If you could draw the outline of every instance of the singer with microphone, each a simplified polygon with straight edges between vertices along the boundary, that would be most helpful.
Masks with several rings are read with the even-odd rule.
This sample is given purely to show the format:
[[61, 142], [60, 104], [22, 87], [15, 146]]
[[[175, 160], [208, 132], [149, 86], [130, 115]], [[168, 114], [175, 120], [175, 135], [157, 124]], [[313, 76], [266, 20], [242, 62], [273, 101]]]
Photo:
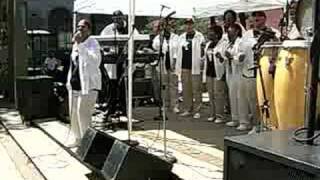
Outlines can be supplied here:
[[78, 22], [77, 31], [73, 37], [73, 45], [72, 49], [70, 66], [67, 79], [67, 87], [69, 95], [69, 108], [71, 123], [71, 131], [74, 136], [73, 142], [68, 142], [68, 147], [74, 147], [78, 146], [84, 134], [91, 123], [91, 116], [94, 110], [94, 106], [97, 98], [98, 92], [101, 88], [101, 74], [99, 68], [101, 60], [100, 46], [96, 39], [90, 37], [90, 31], [91, 25], [88, 20], [83, 19]]

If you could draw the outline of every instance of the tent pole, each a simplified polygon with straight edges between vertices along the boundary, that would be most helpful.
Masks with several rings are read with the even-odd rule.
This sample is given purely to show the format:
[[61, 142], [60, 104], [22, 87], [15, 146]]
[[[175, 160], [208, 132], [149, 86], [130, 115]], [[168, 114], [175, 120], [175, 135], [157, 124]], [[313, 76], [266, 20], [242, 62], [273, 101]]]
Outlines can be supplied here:
[[77, 32], [76, 31], [77, 25], [77, 12], [73, 12], [73, 33]]
[[132, 67], [133, 63], [134, 47], [134, 32], [133, 34], [134, 28], [133, 29], [135, 17], [134, 19], [135, 5], [135, 0], [130, 0], [129, 3], [129, 14], [128, 23], [129, 33], [130, 37], [128, 45], [128, 114], [128, 139], [129, 143], [131, 141], [132, 121], [132, 82], [133, 84], [132, 77]]

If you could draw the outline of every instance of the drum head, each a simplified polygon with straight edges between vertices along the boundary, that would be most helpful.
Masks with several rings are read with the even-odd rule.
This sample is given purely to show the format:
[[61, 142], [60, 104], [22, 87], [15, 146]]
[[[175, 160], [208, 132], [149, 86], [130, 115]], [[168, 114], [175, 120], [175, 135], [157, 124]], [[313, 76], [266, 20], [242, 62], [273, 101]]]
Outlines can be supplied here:
[[305, 39], [307, 39], [309, 36], [307, 32], [311, 28], [312, 30], [313, 24], [313, 10], [312, 6], [313, 4], [313, 0], [299, 0], [296, 11], [296, 21], [297, 27], [300, 32]]
[[268, 48], [281, 47], [282, 46], [282, 42], [267, 42], [263, 44], [262, 47], [263, 48]]
[[306, 40], [287, 40], [282, 43], [282, 47], [287, 48], [306, 48], [310, 47], [311, 42]]

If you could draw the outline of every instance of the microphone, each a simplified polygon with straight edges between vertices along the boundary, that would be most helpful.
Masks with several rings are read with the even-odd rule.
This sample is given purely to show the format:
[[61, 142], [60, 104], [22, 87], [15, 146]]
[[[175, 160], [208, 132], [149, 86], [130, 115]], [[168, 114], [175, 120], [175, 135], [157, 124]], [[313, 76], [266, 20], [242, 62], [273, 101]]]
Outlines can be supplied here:
[[79, 37], [81, 32], [78, 30], [73, 34], [72, 41], [72, 43], [75, 43], [77, 41], [75, 40], [78, 35]]
[[170, 7], [162, 4], [160, 5], [162, 10], [166, 8], [168, 9], [172, 9]]
[[168, 19], [175, 14], [176, 14], [176, 11], [174, 11], [170, 13], [163, 19]]

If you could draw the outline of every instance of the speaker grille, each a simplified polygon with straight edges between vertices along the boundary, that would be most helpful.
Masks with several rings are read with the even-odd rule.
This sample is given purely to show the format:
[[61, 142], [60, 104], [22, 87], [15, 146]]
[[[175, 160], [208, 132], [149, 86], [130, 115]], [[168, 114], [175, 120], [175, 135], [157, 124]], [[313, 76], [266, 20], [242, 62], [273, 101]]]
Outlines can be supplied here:
[[228, 155], [228, 159], [227, 166], [227, 172], [225, 180], [237, 180], [241, 179], [254, 180], [271, 180], [269, 179], [276, 180], [320, 180], [316, 176], [295, 168], [286, 166], [280, 163], [263, 158], [256, 155], [233, 148], [229, 147], [227, 151]]

